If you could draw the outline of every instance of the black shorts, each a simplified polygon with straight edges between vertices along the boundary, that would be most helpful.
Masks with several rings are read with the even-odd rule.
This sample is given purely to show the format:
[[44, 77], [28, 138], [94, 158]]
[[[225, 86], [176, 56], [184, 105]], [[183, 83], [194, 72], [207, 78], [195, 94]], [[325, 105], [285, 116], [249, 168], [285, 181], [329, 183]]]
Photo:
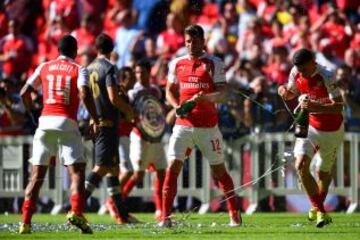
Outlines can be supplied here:
[[102, 166], [112, 166], [117, 165], [119, 164], [118, 143], [119, 141], [118, 132], [116, 128], [101, 127], [99, 133], [100, 134], [96, 137], [95, 146], [95, 165]]

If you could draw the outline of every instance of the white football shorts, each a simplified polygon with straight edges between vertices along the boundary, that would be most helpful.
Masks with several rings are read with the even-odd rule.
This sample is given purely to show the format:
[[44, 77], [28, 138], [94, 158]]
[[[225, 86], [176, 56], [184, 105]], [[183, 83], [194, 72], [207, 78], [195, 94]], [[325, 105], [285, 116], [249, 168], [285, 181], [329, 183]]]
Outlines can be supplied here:
[[130, 137], [130, 158], [134, 171], [145, 171], [151, 163], [157, 170], [166, 169], [167, 163], [165, 156], [164, 146], [162, 142], [156, 143], [152, 143], [144, 140], [134, 132], [131, 132]]
[[134, 171], [130, 159], [129, 155], [130, 153], [130, 138], [127, 136], [121, 136], [119, 139], [119, 148], [118, 146], [119, 151], [120, 167], [120, 171], [123, 173], [132, 172]]
[[324, 172], [330, 172], [335, 162], [337, 154], [337, 151], [341, 144], [343, 140], [344, 132], [344, 127], [343, 125], [336, 131], [327, 132], [329, 131], [320, 131], [316, 129], [309, 125], [308, 138], [297, 138], [295, 143], [294, 152], [295, 157], [306, 155], [312, 159], [316, 153], [319, 161], [316, 163], [316, 167], [320, 170]]
[[32, 157], [29, 161], [34, 165], [49, 165], [51, 156], [57, 156], [64, 165], [71, 165], [75, 163], [79, 163], [86, 162], [84, 155], [84, 149], [82, 141], [80, 132], [76, 129], [71, 131], [47, 130], [37, 129], [34, 136], [33, 143]]
[[194, 146], [197, 145], [204, 157], [208, 160], [210, 165], [216, 165], [224, 162], [223, 155], [223, 138], [221, 133], [217, 126], [210, 128], [196, 128], [180, 125], [175, 125], [171, 136], [169, 142], [168, 152], [167, 156], [169, 161], [175, 160], [175, 159], [183, 161], [189, 157]]

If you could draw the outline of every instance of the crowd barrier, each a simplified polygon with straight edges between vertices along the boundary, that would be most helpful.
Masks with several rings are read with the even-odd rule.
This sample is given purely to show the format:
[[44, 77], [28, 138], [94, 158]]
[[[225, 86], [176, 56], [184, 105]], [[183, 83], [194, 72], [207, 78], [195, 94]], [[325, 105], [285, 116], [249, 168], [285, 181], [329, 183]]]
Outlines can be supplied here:
[[[252, 214], [258, 207], [260, 200], [270, 195], [279, 196], [286, 196], [294, 194], [303, 194], [298, 182], [294, 165], [294, 160], [291, 156], [294, 140], [293, 134], [275, 133], [262, 133], [249, 135], [235, 140], [225, 141], [224, 148], [225, 162], [234, 181], [237, 194], [250, 202], [246, 212]], [[24, 195], [24, 191], [29, 177], [30, 167], [26, 160], [31, 156], [32, 142], [32, 136], [20, 136], [16, 137], [0, 137], [0, 198], [11, 197], [20, 197]], [[337, 158], [337, 166], [334, 170], [335, 181], [329, 192], [345, 197], [351, 202], [346, 213], [351, 213], [357, 210], [359, 190], [358, 180], [359, 174], [359, 165], [360, 133], [346, 133]], [[206, 160], [203, 161], [200, 151], [194, 151], [184, 166], [184, 170], [179, 177], [178, 186], [178, 196], [195, 197], [203, 203], [198, 212], [203, 213], [209, 210], [211, 200], [222, 197], [222, 193], [211, 183], [211, 175], [210, 168]], [[51, 167], [47, 175], [40, 193], [43, 196], [47, 196], [53, 200], [55, 205], [52, 211], [53, 215], [60, 212], [64, 203], [69, 197], [69, 181], [63, 166], [58, 161], [55, 166]], [[149, 172], [145, 176], [142, 184], [134, 189], [130, 196], [143, 197], [153, 197], [153, 187], [154, 175]], [[93, 161], [93, 147], [91, 141], [84, 142], [88, 161], [87, 173], [91, 170]], [[107, 196], [105, 187], [101, 187], [94, 192], [94, 197], [98, 197], [101, 203], [105, 203]], [[294, 181], [287, 181], [289, 175]]]

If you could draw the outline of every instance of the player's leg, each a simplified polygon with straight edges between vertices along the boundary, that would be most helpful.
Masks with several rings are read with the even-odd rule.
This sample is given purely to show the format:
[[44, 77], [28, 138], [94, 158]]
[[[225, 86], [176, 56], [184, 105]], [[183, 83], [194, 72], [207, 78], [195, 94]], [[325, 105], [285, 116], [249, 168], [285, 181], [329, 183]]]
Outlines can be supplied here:
[[25, 197], [24, 202], [22, 208], [22, 223], [19, 229], [19, 233], [22, 234], [31, 233], [31, 219], [33, 214], [36, 209], [36, 205], [38, 198], [40, 189], [43, 183], [46, 174], [50, 159], [52, 155], [56, 154], [56, 137], [48, 131], [45, 131], [37, 129], [33, 139], [33, 143], [32, 156], [30, 160], [32, 167], [31, 178], [25, 190]]
[[296, 159], [295, 164], [296, 169], [303, 188], [309, 199], [313, 208], [309, 210], [308, 219], [312, 221], [316, 219], [316, 214], [318, 211], [325, 212], [323, 204], [320, 200], [318, 194], [319, 191], [318, 186], [313, 176], [310, 171], [310, 164], [313, 157], [318, 148], [318, 133], [315, 129], [310, 126], [308, 134], [308, 138], [305, 139], [301, 138], [297, 138], [295, 143], [294, 154]]
[[160, 170], [156, 170], [156, 176], [154, 182], [154, 194], [155, 212], [155, 219], [158, 219], [156, 220], [161, 221], [162, 213], [162, 191], [165, 179], [165, 175], [166, 175], [165, 169], [158, 169]]
[[122, 190], [124, 200], [128, 196], [134, 187], [139, 182], [143, 179], [148, 162], [149, 158], [148, 159], [149, 148], [151, 147], [151, 143], [143, 140], [135, 132], [131, 132], [130, 137], [130, 161], [133, 168], [134, 172], [133, 174], [125, 184]]
[[194, 144], [192, 132], [192, 128], [176, 125], [173, 129], [172, 135], [169, 141], [168, 154], [167, 158], [169, 160], [164, 182], [163, 186], [162, 201], [162, 222], [158, 223], [160, 227], [171, 227], [171, 222], [170, 218], [169, 218], [173, 208], [173, 204], [177, 191], [177, 179], [179, 175], [183, 165], [183, 161], [190, 156]]
[[[332, 180], [332, 171], [334, 166], [336, 162], [337, 151], [340, 145], [343, 140], [344, 130], [342, 126], [338, 131], [334, 132], [322, 132], [319, 138], [319, 156], [320, 160], [317, 165], [318, 183], [317, 181], [319, 191], [318, 193], [319, 197], [319, 201], [321, 201], [324, 206], [325, 199], [327, 195], [329, 186]], [[321, 214], [321, 212], [317, 218], [317, 226], [321, 227], [333, 221], [328, 214]]]
[[[120, 166], [119, 164], [120, 169], [119, 180], [120, 187], [123, 191], [124, 186], [133, 174], [133, 168], [130, 159], [129, 155], [130, 149], [130, 140], [128, 136], [121, 136], [119, 140], [119, 154]], [[106, 206], [108, 211], [113, 218], [116, 218], [116, 214], [117, 214], [115, 205], [111, 197], [109, 197], [106, 202]]]
[[31, 231], [31, 222], [32, 216], [36, 209], [36, 205], [38, 198], [40, 189], [43, 183], [47, 170], [48, 166], [34, 165], [33, 164], [32, 169], [31, 178], [25, 190], [25, 196], [22, 208], [22, 223], [19, 230], [19, 233], [22, 234], [30, 233]]
[[120, 224], [128, 223], [127, 222], [128, 216], [128, 212], [125, 205], [124, 204], [122, 193], [121, 191], [119, 179], [118, 180], [119, 170], [118, 165], [114, 165], [113, 167], [109, 168], [109, 171], [106, 177], [106, 181], [107, 189], [108, 193], [114, 204], [115, 208], [115, 212], [113, 218]]
[[153, 158], [152, 163], [154, 164], [156, 171], [156, 176], [154, 182], [154, 196], [155, 210], [156, 208], [155, 214], [155, 218], [159, 221], [161, 221], [162, 213], [162, 191], [166, 173], [165, 168], [166, 170], [167, 164], [164, 149], [164, 147], [162, 143], [154, 143], [152, 148], [151, 150], [152, 160]]
[[95, 159], [95, 165], [91, 172], [90, 173], [86, 178], [85, 183], [85, 199], [88, 199], [92, 194], [95, 189], [98, 188], [101, 181], [103, 177], [107, 174], [108, 170], [105, 163], [109, 160], [104, 157], [106, 150], [107, 136], [105, 128], [100, 128], [98, 135], [96, 137], [94, 147], [95, 153], [94, 151]]
[[212, 174], [214, 178], [218, 183], [220, 188], [224, 194], [226, 201], [230, 217], [230, 226], [240, 226], [242, 223], [240, 212], [240, 206], [236, 192], [234, 190], [234, 184], [232, 179], [225, 168], [223, 156], [223, 144], [222, 135], [217, 126], [213, 128], [205, 129], [200, 128], [195, 131], [196, 136], [197, 144], [204, 156], [209, 162], [211, 166]]
[[123, 197], [123, 199], [126, 199], [129, 195], [134, 187], [144, 178], [145, 172], [144, 170], [135, 170], [133, 174], [129, 179], [124, 186], [122, 191]]
[[340, 129], [334, 132], [321, 132], [321, 135], [319, 137], [319, 154], [320, 160], [317, 166], [317, 170], [319, 181], [318, 179], [319, 194], [321, 201], [325, 200], [328, 190], [330, 184], [332, 179], [332, 171], [334, 166], [336, 162], [337, 151], [343, 140], [344, 130], [343, 126]]
[[68, 170], [71, 181], [71, 187], [70, 185], [71, 194], [70, 198], [71, 206], [71, 211], [68, 212], [67, 216], [67, 220], [73, 225], [77, 227], [84, 233], [91, 234], [92, 230], [83, 214], [86, 205], [84, 193], [85, 191], [85, 175], [86, 161], [84, 153], [84, 149], [82, 141], [80, 132], [77, 130], [71, 131], [57, 132], [58, 140], [59, 156]]
[[119, 180], [121, 189], [123, 189], [123, 188], [125, 184], [132, 175], [134, 171], [130, 159], [129, 154], [130, 156], [130, 138], [127, 136], [121, 136], [119, 140], [119, 146], [118, 150], [119, 150], [120, 170]]
[[86, 203], [84, 195], [85, 187], [85, 171], [86, 163], [76, 163], [72, 165], [68, 165], [68, 169], [71, 179], [71, 195], [70, 199], [71, 205], [71, 211], [67, 214], [67, 218], [70, 223], [76, 226], [84, 233], [91, 234], [93, 232], [86, 219], [83, 214], [85, 209]]

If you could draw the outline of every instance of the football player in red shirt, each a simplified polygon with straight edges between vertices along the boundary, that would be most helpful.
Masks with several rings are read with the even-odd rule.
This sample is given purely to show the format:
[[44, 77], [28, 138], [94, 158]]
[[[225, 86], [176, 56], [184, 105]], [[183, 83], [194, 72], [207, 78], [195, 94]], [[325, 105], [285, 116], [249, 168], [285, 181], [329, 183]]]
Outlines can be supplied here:
[[[197, 145], [210, 164], [213, 176], [218, 183], [227, 200], [227, 205], [230, 215], [230, 226], [239, 226], [242, 222], [239, 210], [238, 198], [234, 191], [234, 184], [226, 169], [224, 164], [222, 144], [223, 139], [217, 125], [218, 121], [215, 103], [225, 100], [225, 77], [223, 67], [221, 60], [204, 52], [205, 39], [204, 38], [204, 30], [198, 25], [190, 25], [185, 30], [185, 45], [189, 54], [175, 59], [170, 63], [169, 68], [168, 81], [166, 87], [166, 97], [168, 101], [174, 108], [178, 108], [181, 104], [189, 100], [193, 100], [197, 102], [196, 106], [192, 111], [182, 118], [177, 118], [169, 143], [168, 154], [169, 165], [166, 174], [163, 190], [163, 199], [162, 220], [159, 224], [160, 227], [171, 227], [172, 223], [170, 217], [177, 188], [177, 179], [183, 165], [183, 162], [190, 154], [195, 145]], [[177, 89], [180, 93], [178, 98]]]
[[[343, 118], [342, 114], [343, 104], [342, 98], [339, 90], [336, 85], [335, 81], [334, 74], [315, 62], [314, 52], [305, 48], [303, 48], [295, 52], [293, 59], [294, 66], [290, 73], [289, 80], [286, 86], [280, 86], [278, 90], [279, 95], [285, 100], [293, 99], [301, 94], [305, 94], [309, 97], [309, 101], [302, 101], [301, 108], [306, 109], [309, 113], [309, 123], [308, 136], [305, 138], [297, 138], [295, 143], [294, 154], [296, 158], [296, 168], [303, 187], [310, 200], [313, 207], [310, 209], [308, 217], [311, 221], [316, 221], [316, 226], [321, 227], [332, 222], [331, 217], [325, 212], [324, 203], [332, 176], [331, 172], [335, 163], [337, 150], [342, 142], [344, 133]], [[311, 161], [315, 154], [318, 155], [317, 170], [318, 180], [317, 182], [311, 174], [309, 169]]]
[[[83, 214], [85, 203], [84, 193], [85, 189], [85, 170], [86, 160], [82, 142], [76, 119], [80, 96], [91, 116], [95, 122], [96, 127], [99, 123], [91, 91], [88, 85], [89, 79], [88, 71], [84, 68], [74, 62], [77, 52], [77, 42], [75, 38], [69, 35], [65, 35], [59, 42], [58, 47], [60, 55], [57, 59], [41, 64], [30, 77], [21, 91], [21, 95], [27, 109], [31, 104], [30, 92], [38, 86], [42, 84], [43, 100], [44, 107], [39, 120], [39, 125], [34, 136], [32, 156], [31, 160], [32, 166], [32, 174], [31, 179], [25, 191], [25, 198], [22, 209], [22, 224], [20, 225], [19, 234], [31, 233], [31, 219], [36, 207], [36, 204], [41, 186], [44, 180], [50, 160], [53, 156], [57, 156], [64, 161], [64, 165], [68, 168], [71, 179], [71, 190], [72, 194], [70, 198], [72, 209], [67, 216], [69, 222], [81, 229], [82, 233], [92, 233], [92, 230], [88, 224]], [[98, 128], [94, 127], [95, 134]]]

